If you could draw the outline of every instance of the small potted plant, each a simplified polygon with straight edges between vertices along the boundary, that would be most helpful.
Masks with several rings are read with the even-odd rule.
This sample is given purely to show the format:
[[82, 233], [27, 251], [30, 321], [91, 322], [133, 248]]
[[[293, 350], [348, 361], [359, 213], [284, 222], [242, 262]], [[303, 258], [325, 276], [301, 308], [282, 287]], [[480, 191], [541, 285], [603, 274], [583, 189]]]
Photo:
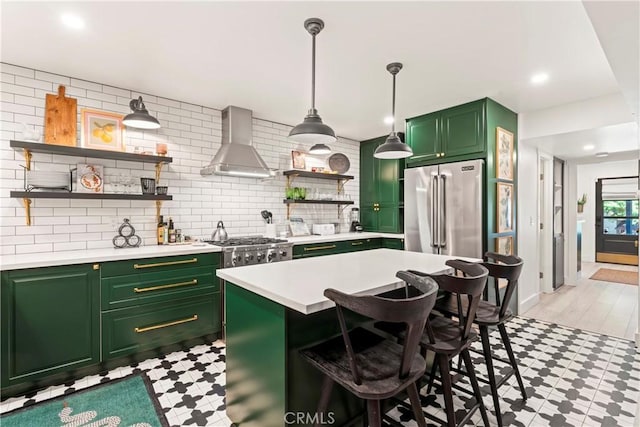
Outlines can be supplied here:
[[583, 193], [582, 197], [577, 201], [577, 211], [578, 213], [582, 213], [584, 209], [584, 205], [585, 205], [587, 201], [587, 197], [586, 193]]

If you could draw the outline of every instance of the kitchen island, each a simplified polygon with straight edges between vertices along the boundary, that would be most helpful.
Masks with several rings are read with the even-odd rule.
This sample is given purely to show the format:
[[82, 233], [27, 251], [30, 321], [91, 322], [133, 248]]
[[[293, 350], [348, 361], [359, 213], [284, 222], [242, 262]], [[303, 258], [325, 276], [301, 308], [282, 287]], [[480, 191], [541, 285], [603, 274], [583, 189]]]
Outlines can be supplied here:
[[[298, 355], [300, 349], [340, 334], [333, 303], [323, 296], [325, 288], [334, 288], [346, 293], [361, 295], [381, 294], [405, 286], [395, 276], [397, 271], [410, 269], [433, 273], [447, 270], [446, 261], [455, 257], [385, 249], [365, 251], [294, 260], [288, 262], [258, 265], [218, 270], [217, 275], [226, 281], [226, 336], [227, 340], [226, 371], [227, 388], [226, 393], [227, 414], [232, 421], [242, 426], [258, 426], [307, 425], [314, 415], [320, 389], [321, 375]], [[358, 415], [363, 410], [360, 402], [343, 389], [336, 387], [329, 406], [337, 425]], [[354, 316], [350, 319], [351, 325], [362, 321]]]

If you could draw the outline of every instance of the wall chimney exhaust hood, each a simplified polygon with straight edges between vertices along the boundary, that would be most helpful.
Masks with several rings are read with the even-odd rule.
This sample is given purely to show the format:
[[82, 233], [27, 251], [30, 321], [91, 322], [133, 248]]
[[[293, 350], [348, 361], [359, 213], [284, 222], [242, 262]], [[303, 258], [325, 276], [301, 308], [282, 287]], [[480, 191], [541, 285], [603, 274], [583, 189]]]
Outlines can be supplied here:
[[204, 176], [215, 174], [220, 175], [244, 177], [263, 178], [275, 176], [275, 170], [270, 169], [252, 145], [252, 111], [247, 109], [233, 106], [229, 106], [222, 111], [222, 145], [209, 165], [203, 168], [200, 173]]

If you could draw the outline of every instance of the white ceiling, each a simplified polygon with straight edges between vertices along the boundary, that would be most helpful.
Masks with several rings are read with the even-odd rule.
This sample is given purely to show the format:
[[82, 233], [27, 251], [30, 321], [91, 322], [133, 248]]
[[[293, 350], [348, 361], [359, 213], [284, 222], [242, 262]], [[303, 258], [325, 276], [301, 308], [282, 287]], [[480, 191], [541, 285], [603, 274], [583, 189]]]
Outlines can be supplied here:
[[[526, 143], [555, 156], [566, 160], [581, 158], [588, 162], [589, 158], [594, 158], [596, 153], [605, 152], [609, 153], [626, 152], [637, 158], [638, 142], [637, 137], [639, 128], [635, 122], [621, 124], [579, 131], [536, 138], [527, 139]], [[590, 145], [594, 148], [585, 151], [584, 147]]]
[[[293, 125], [301, 121], [309, 107], [311, 38], [302, 26], [307, 17], [321, 17], [327, 26], [317, 39], [317, 107], [322, 118], [341, 136], [361, 140], [385, 134], [390, 130], [381, 120], [390, 113], [391, 79], [384, 66], [395, 60], [405, 64], [398, 77], [397, 116], [402, 119], [488, 96], [521, 114], [620, 91], [581, 1], [556, 2], [130, 2], [2, 2], [1, 61], [218, 108], [231, 104], [252, 109], [257, 117]], [[73, 32], [59, 24], [62, 12], [74, 12], [86, 20], [86, 30]], [[542, 71], [550, 73], [548, 84], [536, 87], [528, 83], [532, 74]]]

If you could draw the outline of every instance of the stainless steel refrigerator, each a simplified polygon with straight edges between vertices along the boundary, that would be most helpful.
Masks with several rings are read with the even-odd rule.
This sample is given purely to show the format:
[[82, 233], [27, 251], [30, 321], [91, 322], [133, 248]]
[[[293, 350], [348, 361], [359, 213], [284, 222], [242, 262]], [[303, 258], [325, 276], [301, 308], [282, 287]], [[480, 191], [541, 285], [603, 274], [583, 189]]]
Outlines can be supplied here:
[[404, 187], [404, 215], [405, 249], [411, 251], [466, 257], [482, 258], [483, 252], [483, 160], [475, 160], [406, 169]]

